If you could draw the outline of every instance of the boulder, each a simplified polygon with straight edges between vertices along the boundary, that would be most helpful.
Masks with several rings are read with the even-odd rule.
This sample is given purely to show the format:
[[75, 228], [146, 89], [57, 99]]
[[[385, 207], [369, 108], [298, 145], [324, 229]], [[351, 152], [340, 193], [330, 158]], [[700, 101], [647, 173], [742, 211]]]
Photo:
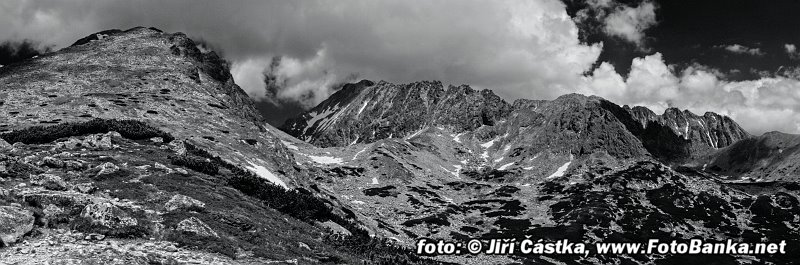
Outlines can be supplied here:
[[166, 210], [170, 212], [178, 210], [184, 210], [201, 211], [205, 208], [205, 204], [203, 202], [187, 196], [179, 194], [172, 197], [165, 205]]
[[186, 147], [183, 141], [173, 141], [169, 143], [169, 149], [175, 152], [179, 155], [185, 155], [186, 153]]
[[160, 163], [158, 163], [156, 162], [154, 166], [155, 169], [157, 169], [161, 170], [166, 171], [167, 174], [172, 173], [173, 171], [172, 169]]
[[32, 212], [20, 207], [12, 206], [0, 206], [0, 245], [5, 246], [9, 246], [18, 240], [33, 229], [34, 225], [34, 217]]
[[91, 233], [87, 235], [86, 235], [84, 239], [84, 240], [91, 241], [100, 241], [104, 239], [105, 239], [105, 235], [95, 233]]
[[74, 190], [81, 193], [90, 193], [96, 190], [96, 187], [90, 182], [86, 182], [88, 183], [83, 183], [75, 184], [73, 187]]
[[105, 134], [104, 133], [104, 137], [107, 137], [111, 139], [116, 138], [122, 138], [122, 135], [118, 132], [115, 131], [111, 131]]
[[2, 139], [0, 139], [0, 149], [10, 149], [12, 147], [9, 143]]
[[98, 203], [94, 203], [86, 206], [81, 213], [81, 217], [88, 219], [93, 224], [102, 226], [111, 229], [118, 229], [127, 227], [136, 226], [138, 223], [136, 219], [131, 217], [123, 211], [109, 202], [100, 202]]
[[93, 135], [89, 135], [84, 141], [85, 144], [89, 147], [102, 150], [108, 150], [113, 148], [113, 147], [110, 134], [105, 134], [101, 135], [99, 134], [95, 134]]
[[190, 217], [178, 223], [176, 230], [179, 231], [197, 235], [203, 237], [214, 237], [218, 238], [219, 237], [217, 233], [207, 225], [199, 219], [195, 217]]
[[67, 190], [67, 183], [60, 177], [52, 174], [48, 174], [44, 173], [46, 174], [31, 175], [30, 180], [32, 184], [42, 186], [50, 190], [56, 190], [58, 191]]
[[23, 200], [29, 204], [35, 207], [43, 208], [50, 204], [66, 209], [81, 209], [92, 202], [96, 197], [78, 192], [70, 191], [39, 191], [31, 193], [22, 194]]
[[77, 170], [79, 171], [85, 169], [85, 168], [84, 164], [78, 161], [71, 161], [67, 160], [69, 161], [64, 161], [64, 167], [69, 170]]
[[348, 230], [342, 226], [332, 221], [327, 221], [319, 224], [323, 227], [331, 230], [332, 232], [348, 236], [352, 235], [352, 233]]
[[6, 199], [12, 196], [11, 190], [5, 189], [1, 187], [0, 188], [0, 199]]
[[64, 149], [74, 149], [78, 147], [85, 148], [89, 148], [97, 150], [108, 150], [113, 149], [112, 138], [113, 137], [120, 134], [114, 132], [110, 132], [105, 134], [95, 134], [87, 136], [83, 139], [71, 138], [65, 141], [56, 143], [55, 150]]
[[43, 213], [45, 217], [45, 218], [50, 219], [54, 217], [64, 213], [64, 210], [57, 206], [53, 204], [47, 204], [43, 209]]
[[52, 168], [61, 168], [65, 167], [65, 162], [62, 160], [54, 157], [48, 156], [47, 156], [42, 159], [42, 165]]
[[96, 176], [106, 175], [114, 173], [118, 171], [119, 167], [114, 164], [110, 162], [106, 162], [97, 167], [100, 169]]

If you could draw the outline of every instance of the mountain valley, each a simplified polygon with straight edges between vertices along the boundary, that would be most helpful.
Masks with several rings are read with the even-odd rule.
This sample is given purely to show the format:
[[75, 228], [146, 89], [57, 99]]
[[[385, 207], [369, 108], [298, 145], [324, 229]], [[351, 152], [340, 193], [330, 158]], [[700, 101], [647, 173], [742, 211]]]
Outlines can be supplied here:
[[[728, 117], [710, 112], [699, 115], [672, 107], [659, 115], [644, 107], [621, 106], [599, 97], [569, 94], [550, 100], [519, 99], [510, 103], [486, 89], [478, 91], [466, 85], [445, 87], [440, 81], [423, 81], [404, 84], [366, 80], [345, 85], [320, 104], [277, 128], [267, 124], [245, 92], [234, 83], [228, 64], [213, 52], [198, 50], [196, 43], [181, 33], [169, 34], [149, 27], [93, 33], [72, 46], [0, 69], [0, 221], [0, 260], [19, 264], [65, 261], [120, 264], [240, 263], [363, 264], [793, 264], [800, 256], [800, 136], [775, 132], [754, 137]], [[527, 236], [552, 241], [566, 239], [575, 242], [645, 242], [649, 239], [766, 242], [786, 240], [790, 250], [784, 255], [464, 255], [421, 257], [412, 252], [419, 238], [465, 241], [471, 239], [520, 238]]]

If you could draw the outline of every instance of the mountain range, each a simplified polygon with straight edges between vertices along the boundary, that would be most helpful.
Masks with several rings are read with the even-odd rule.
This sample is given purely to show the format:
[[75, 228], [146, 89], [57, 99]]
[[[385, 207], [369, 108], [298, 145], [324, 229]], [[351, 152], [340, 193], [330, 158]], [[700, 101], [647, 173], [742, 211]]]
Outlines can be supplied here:
[[[799, 136], [775, 132], [754, 137], [728, 117], [710, 112], [699, 115], [672, 107], [659, 115], [644, 107], [621, 106], [599, 97], [570, 94], [551, 100], [519, 99], [510, 103], [489, 90], [477, 90], [466, 85], [445, 87], [439, 80], [402, 84], [365, 80], [343, 86], [320, 104], [277, 128], [268, 125], [245, 92], [234, 83], [228, 63], [213, 52], [199, 49], [186, 35], [142, 27], [95, 33], [64, 49], [0, 68], [0, 210], [0, 260], [12, 263], [42, 263], [65, 260], [135, 264], [194, 263], [210, 264], [227, 263], [435, 264], [440, 263], [477, 264], [790, 264], [798, 260], [800, 205]], [[419, 238], [455, 240], [503, 238], [522, 238], [529, 236], [549, 240], [567, 239], [578, 242], [645, 242], [649, 239], [686, 240], [699, 237], [709, 241], [788, 242], [789, 255], [590, 255], [498, 256], [492, 255], [416, 256], [411, 249]]]

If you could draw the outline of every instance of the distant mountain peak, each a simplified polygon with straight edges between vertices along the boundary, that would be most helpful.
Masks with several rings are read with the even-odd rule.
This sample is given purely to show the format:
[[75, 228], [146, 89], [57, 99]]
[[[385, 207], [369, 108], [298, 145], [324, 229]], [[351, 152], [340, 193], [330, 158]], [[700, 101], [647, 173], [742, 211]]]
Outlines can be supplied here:
[[[474, 130], [483, 126], [491, 126], [510, 120], [512, 116], [526, 126], [554, 123], [559, 125], [536, 137], [553, 139], [560, 138], [550, 134], [562, 134], [559, 130], [568, 129], [580, 134], [585, 134], [587, 130], [615, 130], [625, 128], [632, 138], [618, 140], [629, 144], [629, 148], [638, 148], [630, 141], [641, 141], [653, 155], [669, 160], [686, 159], [694, 155], [726, 146], [750, 135], [729, 118], [711, 112], [699, 116], [687, 110], [668, 108], [661, 116], [644, 107], [620, 107], [600, 97], [571, 93], [560, 96], [553, 100], [540, 100], [518, 99], [511, 105], [488, 89], [477, 90], [467, 85], [449, 86], [445, 89], [440, 81], [422, 81], [396, 85], [382, 80], [376, 84], [364, 80], [355, 84], [349, 84], [316, 107], [283, 125], [281, 129], [300, 139], [319, 146], [343, 146], [359, 143], [368, 143], [387, 138], [401, 138], [427, 127], [447, 128], [454, 133]], [[601, 137], [610, 132], [593, 132], [582, 137]], [[638, 156], [644, 151], [616, 152], [617, 153]], [[567, 144], [567, 139], [558, 140], [559, 145]], [[614, 115], [614, 120], [600, 117]]]

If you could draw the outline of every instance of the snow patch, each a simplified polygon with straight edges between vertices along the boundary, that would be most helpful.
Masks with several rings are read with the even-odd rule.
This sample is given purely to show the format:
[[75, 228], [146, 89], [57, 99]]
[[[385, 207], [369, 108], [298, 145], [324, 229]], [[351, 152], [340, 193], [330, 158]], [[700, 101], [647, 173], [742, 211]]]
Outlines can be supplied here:
[[482, 144], [480, 145], [484, 148], [489, 148], [494, 145], [494, 144], [497, 140], [498, 139], [494, 139], [492, 140]]
[[442, 196], [445, 201], [452, 204], [454, 202], [453, 199], [446, 196]]
[[321, 113], [313, 112], [308, 114], [311, 118], [307, 121], [306, 126], [304, 129], [303, 134], [306, 134], [307, 130], [315, 125], [316, 123], [334, 113], [339, 108], [329, 108]]
[[374, 185], [378, 185], [379, 183], [378, 179], [376, 178], [378, 177], [373, 177], [372, 180], [371, 184]]
[[689, 138], [689, 123], [687, 119], [684, 131], [684, 137], [687, 141]]
[[262, 166], [249, 162], [252, 166], [246, 166], [247, 169], [252, 171], [260, 177], [265, 179], [275, 184], [284, 188], [285, 189], [289, 189], [287, 185], [279, 178], [276, 176], [266, 168]]
[[425, 128], [420, 128], [422, 129], [418, 130], [412, 134], [404, 138], [407, 139], [405, 140], [411, 139], [416, 136], [418, 135], [425, 130], [427, 129]]
[[364, 103], [359, 110], [356, 116], [359, 116], [363, 111], [369, 102], [370, 101], [368, 101], [364, 102]]
[[443, 166], [440, 165], [441, 168], [447, 172], [455, 176], [456, 177], [458, 177], [459, 172], [457, 171], [460, 171], [460, 166], [458, 166], [457, 165], [456, 170], [455, 172], [450, 170], [449, 170]]
[[460, 136], [461, 136], [465, 133], [461, 132], [463, 133], [456, 134], [453, 138], [454, 141], [460, 143], [461, 143]]
[[351, 203], [355, 204], [359, 204], [361, 205], [365, 204], [365, 202], [358, 200], [352, 200]]
[[484, 160], [488, 160], [489, 158], [489, 152], [488, 148], [489, 148], [494, 145], [494, 144], [498, 139], [496, 138], [492, 140], [487, 142], [480, 145], [482, 147], [485, 149], [481, 156]]
[[294, 150], [296, 151], [300, 149], [292, 143], [287, 141], [281, 140], [281, 142], [289, 149]]
[[307, 156], [315, 162], [321, 164], [341, 164], [343, 159], [334, 157], [326, 156], [319, 156], [309, 155]]
[[560, 177], [564, 175], [567, 169], [571, 163], [571, 161], [567, 162], [557, 169], [554, 173], [547, 177], [548, 179], [558, 177]]
[[358, 156], [360, 154], [366, 151], [367, 147], [364, 147], [361, 151], [357, 152], [353, 157], [352, 160], [355, 160]]
[[510, 163], [506, 163], [508, 164], [503, 165], [499, 168], [497, 169], [500, 170], [504, 170], [515, 163], [512, 162]]

